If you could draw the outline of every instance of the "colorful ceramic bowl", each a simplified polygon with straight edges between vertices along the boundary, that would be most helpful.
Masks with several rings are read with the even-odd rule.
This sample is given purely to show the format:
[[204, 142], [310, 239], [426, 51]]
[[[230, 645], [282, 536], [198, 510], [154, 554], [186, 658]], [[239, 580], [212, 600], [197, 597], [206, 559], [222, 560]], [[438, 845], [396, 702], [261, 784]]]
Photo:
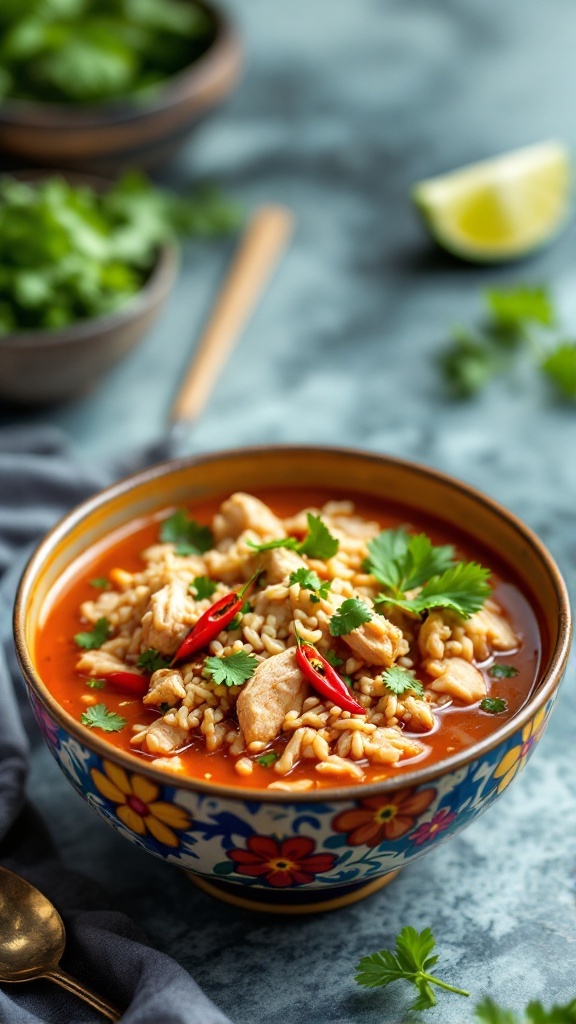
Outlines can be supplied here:
[[[428, 468], [375, 454], [339, 449], [278, 447], [235, 451], [163, 464], [126, 479], [79, 506], [46, 537], [30, 561], [19, 588], [15, 612], [16, 646], [36, 718], [50, 749], [72, 785], [105, 820], [136, 845], [187, 870], [199, 887], [238, 906], [293, 913], [332, 909], [365, 896], [386, 884], [402, 867], [449, 839], [486, 810], [518, 775], [533, 752], [551, 712], [567, 660], [571, 635], [570, 609], [565, 585], [552, 559], [535, 535], [500, 506], [467, 486]], [[203, 780], [177, 778], [107, 744], [62, 710], [44, 686], [34, 663], [34, 635], [52, 585], [81, 553], [123, 524], [160, 508], [246, 489], [335, 486], [346, 491], [403, 503], [422, 515], [435, 514], [507, 563], [532, 604], [543, 634], [543, 660], [535, 691], [519, 713], [485, 740], [441, 762], [380, 782], [298, 794], [225, 788]], [[250, 876], [237, 870], [250, 863]]]

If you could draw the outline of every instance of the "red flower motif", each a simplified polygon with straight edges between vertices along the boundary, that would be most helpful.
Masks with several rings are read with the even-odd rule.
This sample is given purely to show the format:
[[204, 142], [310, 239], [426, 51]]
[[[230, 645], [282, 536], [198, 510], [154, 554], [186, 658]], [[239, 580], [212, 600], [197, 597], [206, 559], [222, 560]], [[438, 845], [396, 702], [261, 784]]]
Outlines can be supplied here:
[[331, 870], [336, 860], [336, 856], [331, 854], [321, 854], [311, 855], [315, 847], [314, 841], [305, 837], [292, 837], [280, 843], [271, 837], [254, 835], [248, 838], [246, 850], [237, 849], [229, 851], [227, 855], [234, 863], [238, 873], [255, 877], [262, 876], [267, 883], [278, 888], [283, 888], [293, 885], [304, 885], [313, 881], [316, 874]]
[[456, 814], [445, 808], [435, 814], [430, 822], [422, 823], [411, 837], [411, 841], [416, 845], [421, 845], [426, 842], [432, 840], [441, 832], [448, 828], [451, 823], [455, 820]]
[[425, 811], [436, 796], [436, 790], [432, 788], [417, 791], [413, 788], [398, 791], [389, 797], [373, 797], [361, 800], [355, 808], [341, 812], [332, 822], [335, 831], [347, 833], [347, 844], [351, 846], [365, 845], [371, 847], [377, 846], [385, 840], [396, 840], [409, 831], [414, 825], [418, 816]]

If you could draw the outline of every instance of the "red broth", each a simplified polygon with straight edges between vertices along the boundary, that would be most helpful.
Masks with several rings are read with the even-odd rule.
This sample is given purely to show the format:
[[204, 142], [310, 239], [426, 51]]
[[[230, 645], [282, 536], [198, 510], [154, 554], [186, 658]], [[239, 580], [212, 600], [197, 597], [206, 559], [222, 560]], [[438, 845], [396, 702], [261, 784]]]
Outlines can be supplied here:
[[[516, 653], [497, 656], [495, 661], [513, 666], [518, 672], [513, 678], [496, 679], [485, 673], [489, 696], [505, 697], [508, 711], [495, 715], [480, 710], [478, 705], [463, 707], [452, 704], [435, 712], [436, 726], [431, 732], [414, 734], [424, 748], [422, 753], [391, 766], [365, 766], [365, 784], [430, 765], [480, 742], [517, 713], [532, 693], [542, 657], [542, 640], [533, 610], [510, 570], [489, 551], [432, 518], [417, 516], [410, 510], [352, 494], [358, 514], [377, 521], [383, 528], [406, 526], [428, 534], [435, 544], [455, 544], [459, 558], [478, 561], [492, 570], [493, 595], [505, 611], [517, 635], [523, 639]], [[158, 523], [174, 510], [168, 507], [145, 520], [139, 520], [116, 532], [96, 548], [88, 551], [72, 565], [50, 597], [43, 622], [35, 641], [35, 664], [40, 677], [62, 708], [78, 721], [89, 705], [105, 701], [106, 707], [127, 719], [127, 725], [118, 733], [95, 733], [116, 748], [131, 754], [135, 760], [153, 761], [153, 756], [129, 745], [133, 724], [150, 724], [159, 713], [109, 687], [95, 692], [86, 686], [86, 678], [75, 668], [80, 653], [72, 637], [86, 627], [79, 613], [80, 604], [98, 595], [89, 580], [107, 576], [115, 566], [134, 572], [142, 569], [141, 551], [158, 541]], [[206, 752], [203, 736], [197, 736], [179, 755], [186, 776], [227, 786], [263, 789], [280, 777], [270, 768], [256, 763], [250, 776], [240, 776], [234, 769], [235, 758], [226, 751]], [[292, 515], [304, 507], [316, 506], [351, 495], [309, 489], [256, 493], [280, 518]], [[316, 788], [355, 784], [350, 780], [325, 779], [305, 760], [296, 765], [286, 780], [313, 778]], [[190, 505], [190, 511], [201, 523], [209, 523], [222, 499]]]

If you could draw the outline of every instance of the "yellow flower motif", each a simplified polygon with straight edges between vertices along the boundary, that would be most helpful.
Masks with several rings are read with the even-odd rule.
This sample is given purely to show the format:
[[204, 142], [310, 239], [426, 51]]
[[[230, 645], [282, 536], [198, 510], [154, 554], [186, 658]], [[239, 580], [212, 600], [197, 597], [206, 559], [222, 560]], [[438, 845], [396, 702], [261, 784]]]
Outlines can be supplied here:
[[523, 769], [532, 747], [539, 739], [543, 731], [546, 717], [546, 708], [542, 708], [531, 722], [524, 727], [521, 738], [521, 743], [515, 746], [508, 751], [498, 765], [494, 772], [493, 777], [501, 780], [498, 786], [497, 793], [502, 792], [510, 783], [516, 774]]
[[96, 787], [103, 796], [115, 804], [117, 816], [131, 831], [143, 836], [148, 832], [157, 840], [167, 846], [177, 849], [180, 841], [175, 832], [183, 831], [190, 827], [191, 821], [189, 814], [182, 808], [176, 805], [157, 800], [160, 791], [158, 786], [137, 774], [128, 775], [123, 769], [111, 762], [103, 760], [104, 774], [97, 769], [91, 769], [91, 776]]

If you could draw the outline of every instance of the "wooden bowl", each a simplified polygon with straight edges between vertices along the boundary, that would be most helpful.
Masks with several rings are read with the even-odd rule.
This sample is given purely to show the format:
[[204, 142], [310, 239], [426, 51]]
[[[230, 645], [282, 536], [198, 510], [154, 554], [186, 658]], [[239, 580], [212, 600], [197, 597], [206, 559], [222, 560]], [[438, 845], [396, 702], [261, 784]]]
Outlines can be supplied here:
[[[209, 454], [148, 468], [93, 497], [70, 513], [41, 543], [25, 571], [17, 597], [14, 621], [17, 653], [39, 728], [65, 776], [101, 817], [137, 846], [190, 872], [191, 878], [204, 890], [235, 905], [277, 913], [310, 913], [343, 907], [385, 885], [405, 866], [452, 837], [490, 807], [518, 775], [535, 749], [554, 704], [567, 661], [571, 636], [571, 612], [565, 584], [552, 558], [536, 536], [505, 509], [468, 486], [427, 467], [373, 453], [333, 448], [273, 446]], [[225, 495], [236, 490], [334, 486], [351, 494], [398, 502], [420, 515], [432, 515], [505, 563], [527, 596], [542, 630], [543, 655], [533, 691], [516, 716], [496, 727], [491, 735], [439, 761], [380, 781], [297, 793], [234, 787], [158, 769], [139, 755], [123, 752], [81, 724], [60, 705], [45, 686], [35, 651], [35, 634], [53, 588], [89, 547], [132, 521], [164, 508]], [[291, 883], [271, 881], [274, 859], [290, 860]], [[238, 870], [235, 855], [258, 867], [250, 874]], [[370, 821], [374, 827], [356, 834], [350, 820]], [[402, 827], [387, 832], [386, 821], [402, 813]]]
[[134, 166], [149, 168], [164, 163], [182, 143], [198, 122], [230, 92], [238, 79], [241, 63], [241, 46], [237, 33], [221, 10], [208, 0], [197, 0], [214, 23], [214, 39], [206, 51], [190, 65], [168, 79], [152, 99], [140, 101], [127, 99], [92, 105], [47, 103], [19, 100], [6, 100], [0, 103], [0, 152], [20, 164], [58, 167], [104, 173], [115, 173], [123, 167]]

